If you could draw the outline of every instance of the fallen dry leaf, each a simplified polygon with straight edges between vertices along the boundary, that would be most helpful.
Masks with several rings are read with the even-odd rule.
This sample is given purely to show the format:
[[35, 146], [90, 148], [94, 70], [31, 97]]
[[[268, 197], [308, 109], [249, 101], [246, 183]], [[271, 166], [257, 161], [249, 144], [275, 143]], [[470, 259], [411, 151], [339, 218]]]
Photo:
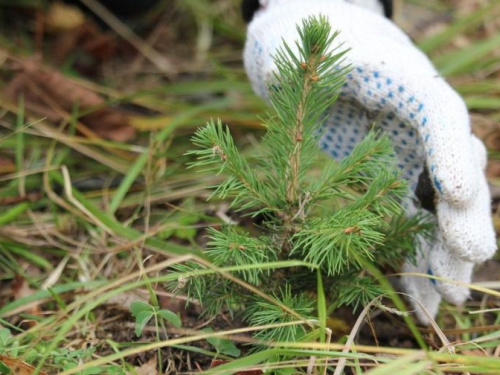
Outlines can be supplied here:
[[117, 48], [117, 42], [115, 34], [104, 33], [90, 20], [77, 28], [57, 34], [55, 43], [58, 47], [52, 54], [52, 59], [61, 65], [67, 59], [69, 55], [80, 49], [91, 56], [95, 62], [88, 65], [85, 64], [79, 68], [86, 70], [92, 70], [94, 65], [111, 58], [116, 52]]
[[[16, 275], [11, 285], [12, 293], [15, 300], [30, 296], [34, 293], [34, 290], [30, 288], [26, 280], [20, 275]], [[38, 316], [42, 314], [39, 307], [38, 304], [35, 305], [26, 311], [30, 314]], [[36, 321], [31, 320], [27, 322], [31, 326], [36, 325]]]
[[147, 362], [140, 366], [135, 368], [135, 373], [138, 375], [158, 375], [157, 365], [158, 363], [156, 355], [155, 355]]
[[[10, 369], [12, 374], [21, 375], [29, 375], [34, 374], [35, 368], [27, 363], [17, 358], [13, 358], [5, 356], [0, 354], [0, 360]], [[39, 375], [49, 375], [45, 372], [40, 370]]]
[[82, 112], [91, 112], [79, 119], [82, 123], [98, 135], [104, 138], [119, 141], [126, 141], [134, 137], [135, 131], [130, 124], [127, 116], [121, 111], [107, 106], [106, 101], [98, 94], [82, 86], [55, 70], [40, 67], [36, 60], [28, 60], [21, 64], [21, 70], [7, 86], [5, 90], [5, 96], [16, 104], [22, 95], [27, 111], [57, 123], [67, 119], [76, 106]]

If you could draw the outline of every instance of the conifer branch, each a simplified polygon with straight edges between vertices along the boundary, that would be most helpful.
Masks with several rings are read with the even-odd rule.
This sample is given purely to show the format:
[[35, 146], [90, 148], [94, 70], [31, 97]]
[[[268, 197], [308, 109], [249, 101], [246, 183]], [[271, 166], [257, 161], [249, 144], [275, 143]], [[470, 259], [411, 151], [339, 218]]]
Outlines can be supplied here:
[[234, 144], [233, 140], [228, 128], [224, 129], [222, 122], [219, 119], [216, 124], [212, 121], [206, 126], [197, 130], [193, 138], [193, 143], [201, 148], [200, 149], [188, 152], [187, 155], [197, 155], [198, 161], [189, 165], [192, 167], [203, 167], [210, 171], [217, 171], [218, 174], [224, 173], [230, 176], [221, 184], [216, 189], [212, 195], [225, 199], [230, 192], [238, 192], [233, 205], [244, 203], [241, 209], [254, 208], [260, 206], [272, 210], [279, 210], [273, 205], [272, 190], [266, 187], [264, 182], [260, 180], [254, 170], [242, 156]]

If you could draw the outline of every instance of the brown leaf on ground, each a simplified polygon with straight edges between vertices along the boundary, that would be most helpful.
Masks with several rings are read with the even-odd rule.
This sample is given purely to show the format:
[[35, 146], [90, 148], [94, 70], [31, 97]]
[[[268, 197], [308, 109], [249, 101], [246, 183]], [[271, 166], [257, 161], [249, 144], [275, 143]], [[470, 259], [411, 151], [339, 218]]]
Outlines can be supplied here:
[[[0, 354], [0, 360], [10, 369], [12, 374], [21, 375], [29, 375], [34, 374], [35, 368], [27, 363], [17, 358], [8, 357]], [[45, 372], [41, 371], [37, 374], [44, 375], [49, 375]]]
[[42, 13], [44, 29], [47, 33], [53, 34], [55, 37], [53, 45], [58, 47], [51, 50], [51, 59], [61, 65], [69, 56], [77, 51], [82, 50], [100, 62], [108, 59], [115, 55], [117, 46], [115, 35], [103, 32], [101, 28], [77, 6], [57, 1], [53, 1], [45, 12]]
[[0, 156], [0, 174], [12, 173], [15, 172], [15, 166], [13, 160], [10, 160], [12, 159], [6, 157]]
[[[11, 285], [12, 293], [15, 300], [30, 296], [34, 293], [34, 290], [30, 288], [26, 280], [20, 275], [16, 275]], [[28, 313], [32, 315], [39, 316], [41, 315], [41, 311], [37, 303], [36, 305], [27, 310]], [[27, 322], [31, 326], [36, 326], [36, 321], [31, 320]]]
[[155, 355], [148, 361], [142, 365], [140, 366], [135, 368], [135, 374], [140, 375], [158, 375], [157, 365], [158, 363], [156, 355]]
[[[117, 41], [115, 35], [107, 33], [102, 33], [94, 23], [89, 21], [75, 29], [65, 32], [57, 34], [56, 41], [57, 49], [53, 51], [51, 58], [57, 63], [61, 64], [67, 59], [69, 55], [80, 49], [91, 56], [97, 61], [89, 65], [92, 67], [96, 64], [109, 59], [116, 53], [117, 47]], [[87, 65], [84, 66], [89, 69]]]
[[82, 112], [90, 112], [79, 119], [85, 126], [101, 137], [117, 141], [127, 141], [134, 137], [135, 129], [130, 125], [128, 117], [123, 112], [107, 106], [106, 101], [98, 94], [80, 85], [57, 71], [42, 67], [34, 60], [28, 60], [22, 64], [20, 71], [6, 87], [5, 92], [6, 97], [16, 104], [22, 96], [26, 110], [31, 113], [48, 119], [57, 123], [68, 119], [76, 106]]

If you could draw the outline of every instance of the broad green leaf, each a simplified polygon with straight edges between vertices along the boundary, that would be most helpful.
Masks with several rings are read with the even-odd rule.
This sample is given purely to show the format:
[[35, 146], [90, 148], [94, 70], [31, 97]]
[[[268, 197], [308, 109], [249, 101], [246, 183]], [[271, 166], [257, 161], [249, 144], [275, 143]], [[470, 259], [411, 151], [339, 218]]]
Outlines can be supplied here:
[[[228, 355], [234, 357], [239, 357], [241, 351], [237, 348], [233, 342], [227, 339], [220, 337], [208, 337], [206, 340], [215, 348], [217, 352], [223, 354]], [[205, 329], [204, 332], [213, 332], [213, 329]]]
[[184, 228], [180, 228], [175, 231], [175, 236], [180, 239], [193, 240], [197, 233], [197, 230], [194, 228], [186, 227]]
[[154, 311], [154, 307], [147, 303], [140, 301], [134, 301], [130, 306], [130, 310], [133, 316], [137, 317], [140, 312], [147, 311], [153, 312]]
[[178, 328], [182, 325], [181, 321], [178, 315], [169, 310], [165, 309], [161, 309], [163, 310], [159, 310], [157, 314], [164, 319], [170, 323], [174, 326]]
[[152, 317], [153, 317], [154, 313], [153, 311], [139, 311], [136, 317], [135, 332], [136, 336], [141, 336], [143, 330], [146, 325]]

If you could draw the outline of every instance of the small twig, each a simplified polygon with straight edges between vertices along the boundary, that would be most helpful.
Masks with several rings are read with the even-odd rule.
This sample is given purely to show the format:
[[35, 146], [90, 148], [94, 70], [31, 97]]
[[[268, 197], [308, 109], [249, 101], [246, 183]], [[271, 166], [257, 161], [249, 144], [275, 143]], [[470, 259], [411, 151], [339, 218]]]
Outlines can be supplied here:
[[[352, 329], [348, 339], [341, 353], [348, 353], [354, 341], [354, 339], [365, 317], [368, 313], [372, 306], [375, 306], [380, 301], [381, 297], [378, 297], [373, 300], [366, 306], [360, 314], [355, 324]], [[342, 375], [347, 360], [346, 356], [339, 359], [338, 364], [335, 370], [334, 375]]]
[[316, 363], [316, 356], [311, 356], [308, 363], [307, 370], [306, 374], [309, 375], [313, 375], [315, 369]]
[[229, 205], [224, 203], [219, 206], [219, 207], [216, 212], [215, 215], [222, 220], [224, 224], [229, 225], [237, 225], [240, 224], [229, 217], [226, 213], [229, 208]]
[[415, 302], [420, 306], [421, 310], [427, 318], [431, 327], [432, 327], [437, 335], [440, 339], [443, 345], [442, 349], [446, 349], [450, 354], [455, 354], [455, 348], [450, 342], [446, 336], [437, 324], [433, 317], [427, 310], [423, 304], [418, 300], [412, 296], [404, 293], [399, 293], [406, 297], [411, 299]]
[[72, 203], [76, 208], [87, 215], [87, 217], [91, 219], [94, 223], [107, 232], [112, 235], [114, 234], [112, 230], [94, 215], [85, 207], [73, 196], [71, 180], [69, 172], [66, 165], [61, 166], [61, 171], [63, 176], [64, 184], [64, 190], [68, 201]]
[[59, 263], [52, 273], [51, 272], [42, 285], [40, 289], [42, 290], [46, 290], [50, 288], [57, 283], [69, 260], [70, 260], [70, 256], [66, 255]]
[[[154, 45], [159, 39], [166, 26], [172, 21], [169, 19], [171, 15], [166, 12], [164, 12], [161, 17], [160, 17], [156, 26], [147, 38], [146, 40], [147, 44], [153, 47]], [[142, 64], [145, 57], [144, 54], [139, 54], [132, 62], [130, 65], [129, 72], [133, 75], [138, 72]]]
[[305, 218], [305, 207], [307, 204], [311, 199], [312, 198], [310, 192], [306, 192], [303, 198], [299, 196], [299, 207], [296, 214], [294, 216], [291, 221], [295, 221], [299, 216], [303, 221]]

